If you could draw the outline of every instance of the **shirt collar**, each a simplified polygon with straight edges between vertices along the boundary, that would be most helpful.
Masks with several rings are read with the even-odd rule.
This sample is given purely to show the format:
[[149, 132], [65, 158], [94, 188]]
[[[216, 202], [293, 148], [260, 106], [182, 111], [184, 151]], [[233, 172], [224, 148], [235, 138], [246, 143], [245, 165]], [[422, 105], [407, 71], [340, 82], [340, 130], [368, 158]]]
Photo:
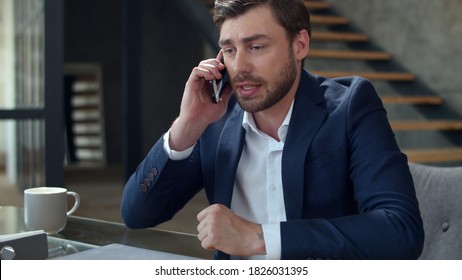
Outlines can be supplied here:
[[[242, 125], [244, 129], [245, 129], [247, 133], [251, 132], [255, 133], [259, 135], [263, 135], [263, 131], [262, 133], [257, 127], [254, 119], [252, 114], [248, 112], [244, 111], [244, 113]], [[279, 126], [278, 133], [279, 138], [284, 144], [286, 137], [293, 109], [294, 101], [292, 101], [292, 103], [286, 116], [283, 122], [280, 127]]]

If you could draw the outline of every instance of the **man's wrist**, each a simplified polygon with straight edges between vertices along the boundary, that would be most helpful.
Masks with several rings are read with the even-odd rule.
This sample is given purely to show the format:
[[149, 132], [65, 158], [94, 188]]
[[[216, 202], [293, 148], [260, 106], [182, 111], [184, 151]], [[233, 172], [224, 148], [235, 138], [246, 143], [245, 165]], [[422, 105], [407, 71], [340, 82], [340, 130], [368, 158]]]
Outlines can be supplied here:
[[255, 249], [257, 253], [258, 251], [258, 255], [266, 255], [266, 248], [264, 234], [262, 225], [259, 225], [259, 228], [256, 233], [257, 237], [257, 242], [255, 242], [256, 247]]
[[168, 145], [170, 146], [172, 150], [179, 151], [183, 151], [193, 146], [197, 141], [205, 129], [205, 128], [195, 126], [189, 123], [185, 123], [179, 116], [175, 121], [169, 131], [169, 141]]
[[163, 135], [163, 148], [165, 152], [171, 160], [182, 160], [188, 158], [191, 154], [193, 150], [195, 145], [192, 146], [188, 148], [183, 151], [178, 151], [171, 149], [170, 144], [169, 146], [170, 131], [169, 131]]

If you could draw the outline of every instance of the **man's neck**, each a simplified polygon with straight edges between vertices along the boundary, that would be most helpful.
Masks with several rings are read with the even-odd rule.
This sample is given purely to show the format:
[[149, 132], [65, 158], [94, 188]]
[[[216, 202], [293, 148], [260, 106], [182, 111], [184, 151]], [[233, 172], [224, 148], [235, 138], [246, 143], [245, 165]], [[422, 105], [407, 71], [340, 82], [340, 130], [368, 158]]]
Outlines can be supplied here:
[[275, 139], [275, 140], [280, 141], [278, 131], [286, 116], [289, 110], [294, 98], [295, 93], [291, 94], [289, 93], [282, 99], [276, 104], [266, 110], [255, 113], [252, 114], [256, 125], [258, 129]]
[[269, 108], [259, 112], [252, 114], [256, 125], [258, 129], [278, 141], [280, 141], [278, 134], [278, 131], [286, 116], [295, 97], [300, 81], [301, 77], [301, 73], [299, 71], [292, 87], [289, 91], [280, 101]]

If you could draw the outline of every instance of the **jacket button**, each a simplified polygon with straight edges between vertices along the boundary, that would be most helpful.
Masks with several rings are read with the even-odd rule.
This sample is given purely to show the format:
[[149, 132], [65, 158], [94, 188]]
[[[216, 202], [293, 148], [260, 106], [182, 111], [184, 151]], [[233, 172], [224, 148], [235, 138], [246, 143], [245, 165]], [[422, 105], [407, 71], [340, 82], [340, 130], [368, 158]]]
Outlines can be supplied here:
[[447, 222], [445, 222], [443, 223], [441, 228], [442, 232], [446, 232], [449, 228], [449, 223]]
[[140, 187], [141, 191], [146, 192], [148, 188], [145, 184], [141, 184]]
[[151, 173], [154, 175], [152, 176], [157, 176], [158, 175], [158, 171], [157, 168], [152, 168]]
[[145, 184], [148, 188], [150, 186], [151, 182], [150, 180], [146, 179], [144, 181], [144, 186]]
[[153, 181], [154, 177], [155, 176], [151, 173], [148, 174], [148, 179], [151, 181]]

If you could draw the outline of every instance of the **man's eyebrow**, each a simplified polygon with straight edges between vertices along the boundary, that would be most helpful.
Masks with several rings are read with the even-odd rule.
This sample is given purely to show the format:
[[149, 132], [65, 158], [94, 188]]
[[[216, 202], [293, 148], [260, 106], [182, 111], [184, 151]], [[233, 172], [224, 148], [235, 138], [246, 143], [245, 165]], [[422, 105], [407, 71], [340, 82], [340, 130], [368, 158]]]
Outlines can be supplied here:
[[[269, 37], [267, 35], [263, 34], [256, 34], [249, 36], [241, 39], [239, 40], [243, 43], [248, 43], [257, 40], [264, 38], [262, 39], [269, 39]], [[219, 41], [219, 45], [222, 46], [227, 45], [231, 45], [233, 44], [233, 40], [231, 39], [224, 39]]]

